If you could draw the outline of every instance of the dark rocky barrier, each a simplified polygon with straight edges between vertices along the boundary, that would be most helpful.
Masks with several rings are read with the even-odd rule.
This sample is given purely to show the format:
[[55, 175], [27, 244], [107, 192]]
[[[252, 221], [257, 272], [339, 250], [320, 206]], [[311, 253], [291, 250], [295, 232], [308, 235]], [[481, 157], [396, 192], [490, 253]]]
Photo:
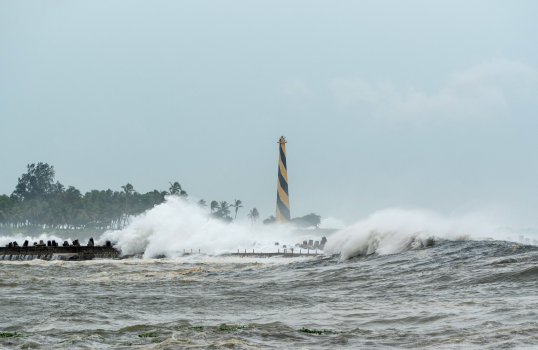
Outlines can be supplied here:
[[101, 259], [112, 259], [120, 257], [120, 251], [111, 246], [39, 246], [17, 247], [0, 247], [0, 260], [31, 260], [35, 259], [50, 260], [91, 260], [96, 258]]

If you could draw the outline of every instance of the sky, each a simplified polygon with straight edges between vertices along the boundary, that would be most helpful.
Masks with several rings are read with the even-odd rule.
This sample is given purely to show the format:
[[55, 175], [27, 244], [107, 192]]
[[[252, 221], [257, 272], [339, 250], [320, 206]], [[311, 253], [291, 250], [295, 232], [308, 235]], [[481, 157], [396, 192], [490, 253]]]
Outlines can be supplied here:
[[384, 208], [422, 208], [445, 214], [485, 211], [513, 216], [528, 224], [538, 224], [538, 136], [538, 1], [311, 1], [216, 1], [52, 0], [48, 1], [0, 0], [0, 193], [11, 194], [27, 163], [44, 162], [54, 165], [58, 181], [84, 190], [109, 188], [117, 190], [129, 181], [138, 192], [167, 189], [170, 181], [179, 181], [190, 197], [231, 201], [241, 198], [247, 210], [257, 206], [263, 218], [275, 214], [278, 138], [286, 135], [291, 214], [297, 217], [311, 212], [349, 222]]

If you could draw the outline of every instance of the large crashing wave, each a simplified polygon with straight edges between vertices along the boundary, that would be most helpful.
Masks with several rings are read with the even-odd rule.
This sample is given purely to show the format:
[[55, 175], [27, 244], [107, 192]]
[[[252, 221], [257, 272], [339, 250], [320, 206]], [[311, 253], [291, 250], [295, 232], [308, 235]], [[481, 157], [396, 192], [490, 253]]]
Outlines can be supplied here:
[[[109, 240], [115, 242], [124, 255], [143, 253], [144, 257], [153, 257], [161, 255], [169, 257], [175, 257], [190, 251], [213, 255], [246, 250], [258, 252], [276, 252], [284, 244], [293, 245], [305, 238], [294, 234], [292, 228], [284, 225], [254, 225], [249, 221], [226, 223], [209, 217], [207, 210], [203, 210], [197, 205], [172, 196], [167, 198], [166, 202], [134, 218], [130, 224], [123, 230], [106, 232], [99, 238], [99, 243]], [[279, 242], [280, 246], [275, 246], [275, 242]], [[315, 238], [310, 235], [310, 239]]]
[[[195, 204], [170, 196], [165, 202], [142, 214], [132, 218], [131, 223], [123, 230], [105, 232], [98, 240], [97, 244], [102, 244], [107, 240], [112, 240], [124, 255], [141, 254], [148, 258], [159, 256], [176, 257], [190, 251], [211, 255], [240, 251], [275, 252], [285, 244], [288, 248], [303, 240], [320, 239], [323, 234], [315, 230], [303, 230], [299, 232], [290, 225], [262, 225], [240, 220], [231, 223], [227, 223], [211, 218], [206, 211]], [[480, 240], [489, 239], [504, 240], [527, 244], [538, 245], [538, 230], [530, 228], [524, 229], [511, 229], [501, 224], [490, 215], [471, 214], [457, 217], [444, 217], [431, 211], [419, 210], [389, 209], [376, 212], [366, 218], [329, 235], [324, 253], [331, 255], [338, 253], [343, 260], [360, 255], [378, 254], [380, 255], [397, 253], [411, 249], [426, 247], [439, 240]], [[54, 239], [61, 244], [64, 239], [45, 233], [35, 237], [22, 235], [0, 236], [0, 246], [15, 240], [21, 244], [26, 239], [31, 242]], [[275, 246], [275, 242], [280, 242], [279, 247]], [[332, 224], [339, 221], [332, 219]]]
[[[209, 217], [206, 211], [196, 205], [175, 197], [168, 197], [166, 201], [141, 215], [134, 217], [131, 223], [123, 230], [107, 232], [100, 237], [99, 243], [109, 240], [113, 241], [125, 255], [140, 254], [148, 258], [159, 256], [175, 257], [191, 251], [212, 255], [239, 251], [275, 252], [285, 244], [289, 247], [306, 239], [319, 239], [322, 234], [314, 230], [299, 233], [290, 225], [253, 225], [249, 222], [241, 221], [226, 223]], [[501, 225], [490, 216], [471, 214], [458, 217], [445, 217], [430, 211], [420, 210], [388, 209], [378, 212], [329, 236], [325, 251], [328, 255], [339, 254], [343, 260], [359, 255], [380, 254], [392, 254], [416, 248], [426, 247], [439, 240], [473, 240], [496, 239], [538, 245], [538, 235], [531, 234], [524, 237], [513, 230], [499, 229]], [[279, 242], [280, 246], [276, 247], [274, 242]]]
[[508, 231], [499, 229], [499, 225], [488, 218], [478, 214], [473, 214], [455, 218], [446, 218], [432, 212], [421, 210], [386, 209], [375, 213], [365, 219], [337, 232], [331, 236], [325, 248], [325, 252], [331, 254], [339, 254], [343, 260], [359, 255], [378, 254], [392, 254], [411, 249], [429, 246], [435, 241], [441, 239], [449, 240], [488, 239], [510, 240], [522, 243], [537, 243], [536, 239], [523, 238], [515, 238]]

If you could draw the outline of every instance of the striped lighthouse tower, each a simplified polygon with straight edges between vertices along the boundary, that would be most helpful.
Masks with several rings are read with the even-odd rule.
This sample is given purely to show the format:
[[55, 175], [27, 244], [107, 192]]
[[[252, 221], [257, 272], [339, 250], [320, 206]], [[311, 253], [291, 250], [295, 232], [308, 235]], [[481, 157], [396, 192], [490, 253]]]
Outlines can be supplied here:
[[277, 194], [276, 217], [277, 221], [282, 223], [286, 223], [290, 221], [290, 209], [288, 189], [288, 179], [287, 175], [286, 154], [286, 144], [287, 142], [284, 136], [281, 136], [278, 142], [279, 146], [278, 178], [277, 187]]

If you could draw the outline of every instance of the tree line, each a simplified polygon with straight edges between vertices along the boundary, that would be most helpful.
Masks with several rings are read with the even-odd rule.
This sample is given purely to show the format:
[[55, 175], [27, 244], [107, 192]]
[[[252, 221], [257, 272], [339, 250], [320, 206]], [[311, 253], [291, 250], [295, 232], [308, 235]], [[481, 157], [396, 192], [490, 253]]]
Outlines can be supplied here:
[[[181, 186], [179, 182], [172, 182], [167, 190], [155, 190], [139, 194], [129, 182], [118, 190], [93, 190], [83, 193], [73, 186], [65, 186], [55, 179], [55, 171], [53, 166], [42, 162], [27, 165], [26, 172], [21, 175], [14, 190], [11, 195], [0, 195], [0, 228], [22, 229], [86, 229], [99, 230], [120, 229], [127, 225], [130, 217], [140, 214], [153, 207], [164, 202], [166, 195], [173, 195], [188, 200], [188, 194]], [[241, 200], [236, 199], [232, 202], [211, 200], [208, 209], [211, 217], [225, 221], [230, 222], [237, 218], [238, 212], [243, 206]], [[320, 217], [314, 214], [299, 218], [300, 226], [318, 226]], [[254, 224], [259, 218], [260, 214], [256, 208], [252, 208], [247, 215]], [[208, 208], [206, 201], [202, 199], [196, 203], [203, 208]], [[275, 222], [270, 218], [263, 221], [268, 224]]]

